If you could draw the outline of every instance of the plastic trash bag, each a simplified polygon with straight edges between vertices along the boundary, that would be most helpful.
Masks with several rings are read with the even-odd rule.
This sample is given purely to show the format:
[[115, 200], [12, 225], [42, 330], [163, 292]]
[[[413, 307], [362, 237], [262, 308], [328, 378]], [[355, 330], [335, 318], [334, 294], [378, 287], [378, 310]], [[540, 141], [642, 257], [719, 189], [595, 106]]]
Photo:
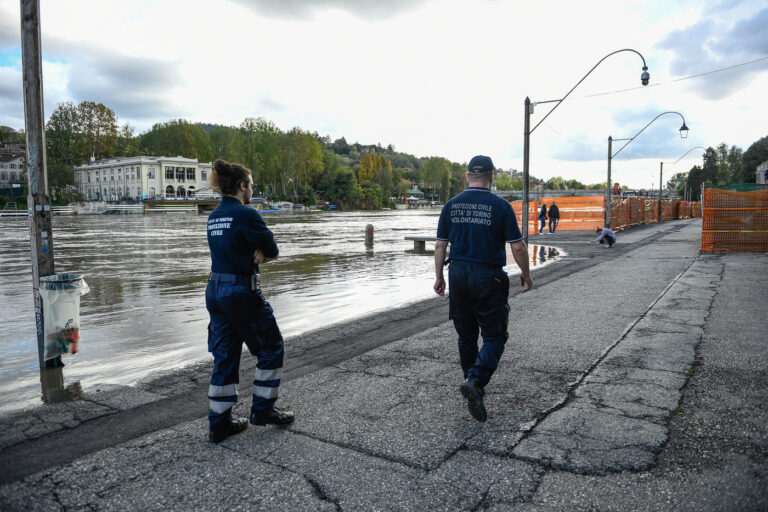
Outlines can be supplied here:
[[90, 288], [80, 274], [56, 274], [41, 277], [39, 290], [43, 306], [43, 318], [45, 338], [44, 347], [44, 359], [48, 360], [63, 354], [76, 354], [79, 348], [80, 334], [80, 297], [89, 292]]

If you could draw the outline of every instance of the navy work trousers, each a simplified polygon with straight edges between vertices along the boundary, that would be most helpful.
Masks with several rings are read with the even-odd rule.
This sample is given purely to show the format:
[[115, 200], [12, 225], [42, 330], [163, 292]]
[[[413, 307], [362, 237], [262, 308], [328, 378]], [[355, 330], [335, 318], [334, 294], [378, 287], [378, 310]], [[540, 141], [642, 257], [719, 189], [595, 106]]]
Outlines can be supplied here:
[[214, 357], [214, 363], [209, 391], [209, 424], [211, 431], [216, 431], [231, 421], [231, 408], [237, 403], [239, 376], [239, 369], [243, 343], [258, 360], [253, 385], [252, 412], [271, 411], [277, 398], [282, 371], [284, 352], [283, 339], [270, 305], [260, 292], [251, 291], [249, 276], [235, 276], [227, 274], [212, 275], [206, 289], [206, 306], [210, 315], [210, 323], [208, 329], [208, 349]]
[[559, 222], [559, 218], [550, 218], [549, 221], [549, 230], [552, 234], [556, 231], [557, 226]]
[[[452, 263], [449, 271], [450, 315], [458, 335], [458, 345], [461, 364], [465, 379], [470, 377], [476, 380], [480, 386], [485, 386], [498, 366], [499, 361], [503, 353], [508, 336], [507, 332], [509, 312], [508, 298], [509, 294], [509, 278], [502, 268], [475, 266]], [[481, 332], [483, 340], [482, 348], [478, 351], [478, 336]]]

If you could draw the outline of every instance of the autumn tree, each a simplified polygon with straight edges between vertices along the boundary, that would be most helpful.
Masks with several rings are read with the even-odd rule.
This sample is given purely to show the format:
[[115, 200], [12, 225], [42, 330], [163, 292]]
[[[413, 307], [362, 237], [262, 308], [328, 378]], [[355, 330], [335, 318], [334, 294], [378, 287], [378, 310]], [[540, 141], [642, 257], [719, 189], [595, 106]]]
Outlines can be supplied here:
[[97, 159], [108, 158], [114, 156], [118, 134], [116, 115], [113, 110], [100, 103], [85, 101], [77, 105], [77, 114], [76, 118], [79, 133], [82, 138], [82, 143], [87, 155], [93, 156]]

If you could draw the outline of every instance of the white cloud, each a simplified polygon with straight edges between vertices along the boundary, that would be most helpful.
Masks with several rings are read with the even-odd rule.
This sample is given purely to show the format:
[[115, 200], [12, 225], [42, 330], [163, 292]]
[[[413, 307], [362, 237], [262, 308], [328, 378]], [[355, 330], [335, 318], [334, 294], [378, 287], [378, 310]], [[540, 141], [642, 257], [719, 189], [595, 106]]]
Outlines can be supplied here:
[[[70, 1], [41, 3], [46, 107], [49, 113], [58, 101], [100, 100], [115, 110], [121, 122], [128, 121], [141, 131], [172, 118], [236, 125], [245, 118], [262, 116], [286, 130], [294, 126], [354, 142], [392, 144], [399, 150], [422, 156], [439, 155], [461, 163], [478, 153], [490, 154], [499, 167], [522, 169], [523, 102], [526, 95], [537, 101], [561, 98], [600, 58], [620, 48], [634, 48], [645, 56], [655, 86], [600, 96], [592, 94], [639, 87], [642, 59], [628, 51], [608, 57], [531, 136], [531, 173], [544, 179], [557, 175], [582, 181], [603, 181], [608, 136], [629, 137], [661, 111], [682, 111], [691, 129], [688, 141], [679, 140], [677, 119], [663, 117], [624, 150], [615, 166], [624, 183], [649, 182], [660, 159], [674, 160], [690, 147], [724, 142], [745, 147], [766, 134], [762, 119], [768, 118], [768, 74], [762, 65], [676, 82], [671, 80], [741, 62], [765, 52], [764, 4], [758, 1], [732, 2], [712, 8], [703, 0], [673, 5], [661, 0], [573, 2], [559, 1], [518, 6], [515, 2], [442, 0], [380, 2], [347, 0], [263, 2], [259, 1]], [[18, 39], [18, 13], [18, 1], [0, 0], [0, 33], [15, 32], [12, 37], [0, 37], [0, 49]], [[22, 108], [5, 92], [6, 108], [0, 109], [0, 124], [16, 125]], [[548, 107], [541, 104], [531, 118], [534, 125], [544, 117]]]

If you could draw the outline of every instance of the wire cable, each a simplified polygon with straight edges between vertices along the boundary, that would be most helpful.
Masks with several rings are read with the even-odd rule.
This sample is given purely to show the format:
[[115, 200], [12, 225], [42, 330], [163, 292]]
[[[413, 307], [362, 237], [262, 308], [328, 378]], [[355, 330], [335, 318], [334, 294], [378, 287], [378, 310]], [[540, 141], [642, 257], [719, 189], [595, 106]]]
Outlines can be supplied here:
[[[710, 71], [694, 75], [671, 80], [669, 83], [677, 82], [709, 75], [756, 63], [768, 59], [768, 55], [760, 58], [731, 66]], [[641, 86], [618, 90], [592, 94], [583, 96], [587, 98], [608, 95], [621, 93], [665, 84], [662, 82], [657, 82], [646, 86]]]

